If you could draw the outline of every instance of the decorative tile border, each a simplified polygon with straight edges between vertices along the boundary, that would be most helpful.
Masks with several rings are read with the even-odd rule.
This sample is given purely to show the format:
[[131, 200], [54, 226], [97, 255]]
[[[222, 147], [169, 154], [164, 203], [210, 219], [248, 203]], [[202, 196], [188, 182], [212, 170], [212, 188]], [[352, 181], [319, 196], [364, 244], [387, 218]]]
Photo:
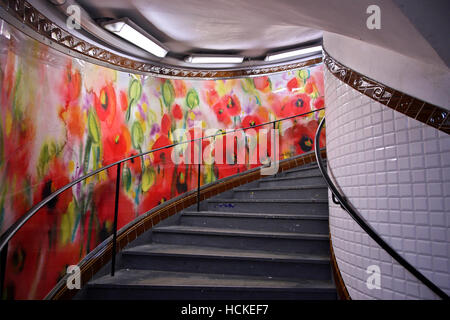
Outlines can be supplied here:
[[[112, 68], [147, 74], [167, 78], [187, 78], [210, 79], [222, 79], [259, 76], [301, 68], [317, 64], [322, 62], [322, 58], [316, 58], [304, 61], [272, 66], [258, 66], [239, 69], [192, 69], [145, 62], [135, 60], [118, 55], [107, 50], [96, 46], [69, 33], [50, 20], [25, 0], [0, 0], [0, 7], [7, 12], [10, 16], [14, 17], [21, 27], [26, 26], [48, 41], [46, 44], [56, 47], [59, 45], [66, 49], [69, 49], [69, 54], [83, 58], [89, 58], [108, 65]], [[35, 39], [42, 42], [42, 37], [34, 36]]]
[[404, 114], [409, 117], [417, 120], [427, 125], [431, 126], [450, 135], [450, 120], [449, 111], [445, 109], [408, 95], [365, 76], [351, 69], [332, 58], [324, 49], [324, 63], [332, 74], [342, 81], [361, 93], [392, 109]]
[[[196, 190], [187, 193], [181, 196], [170, 200], [148, 212], [129, 224], [119, 231], [117, 238], [117, 252], [121, 251], [124, 247], [141, 235], [163, 220], [197, 203], [197, 195]], [[112, 252], [112, 237], [111, 236], [89, 254], [78, 264], [81, 271], [81, 285], [82, 287], [103, 267], [111, 260]], [[247, 183], [257, 180], [261, 178], [260, 168], [254, 168], [254, 169], [232, 176], [225, 178], [205, 186], [200, 189], [200, 200], [202, 201], [221, 193]], [[314, 152], [310, 152], [299, 156], [279, 161], [279, 172], [283, 172], [292, 168], [315, 162], [316, 160]], [[61, 300], [72, 299], [78, 291], [67, 289], [66, 282], [67, 276], [65, 276], [45, 298], [47, 300]], [[326, 159], [326, 149], [321, 149], [321, 156]]]

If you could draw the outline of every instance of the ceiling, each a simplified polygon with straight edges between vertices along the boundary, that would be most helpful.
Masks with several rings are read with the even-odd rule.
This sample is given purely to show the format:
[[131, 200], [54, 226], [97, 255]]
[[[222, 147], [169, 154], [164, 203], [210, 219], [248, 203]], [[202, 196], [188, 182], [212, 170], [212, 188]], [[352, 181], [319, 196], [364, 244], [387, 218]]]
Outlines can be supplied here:
[[[82, 8], [82, 24], [89, 37], [93, 36], [104, 45], [124, 54], [145, 60], [156, 61], [170, 65], [195, 67], [184, 61], [184, 57], [194, 53], [216, 53], [245, 55], [247, 59], [242, 66], [265, 64], [264, 57], [268, 53], [321, 43], [322, 39], [322, 31], [333, 32], [389, 49], [428, 63], [448, 65], [448, 41], [444, 40], [448, 33], [441, 29], [448, 27], [448, 20], [443, 12], [448, 12], [450, 0], [435, 0], [424, 5], [422, 0], [244, 0], [38, 0], [28, 0], [34, 4], [37, 4], [48, 11], [57, 8], [61, 14], [69, 4], [79, 4]], [[126, 16], [170, 49], [169, 54], [161, 60], [116, 37], [100, 27], [100, 23], [106, 19], [117, 19]], [[378, 30], [370, 30], [366, 27], [367, 7], [372, 4], [378, 4], [381, 9], [382, 28]], [[421, 20], [422, 16], [433, 17], [432, 19]], [[63, 4], [59, 6], [54, 5], [55, 1]]]
[[263, 5], [256, 5], [250, 1], [246, 2], [241, 0], [169, 0], [117, 0], [99, 1], [79, 0], [78, 2], [86, 9], [94, 20], [100, 18], [115, 18], [128, 17], [167, 46], [173, 55], [184, 55], [195, 52], [225, 52], [245, 54], [246, 56], [255, 57], [264, 56], [268, 50], [276, 48], [286, 48], [313, 41], [321, 41], [322, 31], [294, 24], [284, 21], [283, 17], [273, 6], [276, 2], [259, 1], [263, 4], [272, 3], [271, 6]]

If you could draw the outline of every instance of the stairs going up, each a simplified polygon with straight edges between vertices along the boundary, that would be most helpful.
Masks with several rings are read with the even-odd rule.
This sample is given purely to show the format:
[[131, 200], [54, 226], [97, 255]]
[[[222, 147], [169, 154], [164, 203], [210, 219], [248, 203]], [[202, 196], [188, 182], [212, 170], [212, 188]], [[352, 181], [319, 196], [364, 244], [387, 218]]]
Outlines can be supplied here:
[[226, 300], [257, 299], [294, 299], [325, 300], [337, 298], [336, 288], [333, 282], [329, 256], [327, 187], [316, 165], [312, 164], [287, 171], [237, 188], [202, 202], [200, 213], [190, 208], [181, 213], [176, 223], [154, 227], [151, 233], [151, 241], [127, 248], [120, 255], [116, 276], [105, 275], [90, 281], [84, 290], [82, 299], [222, 299]]

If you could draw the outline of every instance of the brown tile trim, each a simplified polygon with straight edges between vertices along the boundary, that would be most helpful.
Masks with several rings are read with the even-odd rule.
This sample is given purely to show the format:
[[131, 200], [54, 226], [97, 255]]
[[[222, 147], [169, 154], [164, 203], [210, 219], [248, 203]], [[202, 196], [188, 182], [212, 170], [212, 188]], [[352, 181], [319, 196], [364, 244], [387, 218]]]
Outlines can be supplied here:
[[449, 111], [444, 108], [431, 104], [385, 85], [367, 77], [351, 69], [332, 58], [324, 49], [324, 63], [330, 72], [339, 79], [361, 93], [388, 107], [406, 115], [407, 116], [446, 133], [450, 135], [450, 130]]
[[[123, 248], [129, 243], [154, 226], [171, 215], [176, 213], [189, 206], [196, 203], [197, 196], [196, 192], [189, 192], [182, 197], [170, 200], [146, 214], [138, 218], [119, 232], [117, 239], [118, 243], [117, 252]], [[106, 242], [102, 243], [94, 254], [88, 256], [79, 264], [81, 272], [81, 286], [83, 287], [93, 276], [97, 272], [111, 260], [112, 250], [112, 238]], [[234, 188], [235, 187], [261, 178], [259, 167], [240, 174], [222, 179], [204, 187], [200, 192], [200, 199], [206, 199], [217, 194]], [[316, 161], [314, 151], [294, 158], [279, 161], [279, 172], [295, 167]], [[46, 298], [50, 300], [63, 300], [72, 299], [78, 290], [68, 290], [65, 284], [65, 278], [60, 281]], [[321, 152], [322, 158], [326, 158], [326, 150], [322, 148]]]
[[234, 78], [258, 76], [311, 66], [322, 62], [322, 57], [308, 60], [277, 65], [267, 65], [250, 67], [238, 69], [211, 69], [183, 68], [171, 65], [167, 65], [158, 63], [144, 62], [118, 55], [108, 50], [99, 47], [66, 31], [60, 27], [35, 8], [27, 0], [0, 0], [0, 7], [4, 9], [15, 21], [21, 28], [27, 27], [38, 34], [33, 37], [38, 41], [56, 47], [55, 44], [61, 46], [73, 56], [81, 57], [107, 64], [112, 68], [153, 75], [164, 78], [179, 78], [216, 79]]
[[332, 270], [335, 283], [339, 299], [342, 300], [352, 300], [349, 294], [344, 282], [338, 266], [334, 252], [331, 238], [331, 234], [329, 234], [330, 246], [330, 257]]

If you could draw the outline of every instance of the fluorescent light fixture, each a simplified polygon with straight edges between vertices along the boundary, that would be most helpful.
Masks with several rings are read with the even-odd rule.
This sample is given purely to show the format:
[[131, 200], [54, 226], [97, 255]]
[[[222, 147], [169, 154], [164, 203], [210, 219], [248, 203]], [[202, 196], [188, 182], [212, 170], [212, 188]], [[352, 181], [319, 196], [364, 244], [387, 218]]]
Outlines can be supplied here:
[[241, 56], [221, 55], [198, 55], [194, 54], [185, 58], [185, 61], [190, 63], [197, 64], [233, 64], [242, 63], [245, 57]]
[[308, 54], [317, 53], [322, 51], [322, 46], [320, 45], [316, 46], [305, 48], [293, 50], [270, 54], [269, 54], [265, 57], [265, 61], [273, 61], [280, 60], [288, 58], [300, 56]]
[[64, 5], [66, 2], [66, 0], [51, 0], [49, 1], [55, 5]]
[[117, 20], [109, 21], [103, 24], [103, 27], [109, 31], [128, 41], [152, 54], [158, 57], [162, 58], [166, 56], [169, 50], [166, 48], [150, 35], [148, 34], [135, 24], [131, 20], [127, 18]]

